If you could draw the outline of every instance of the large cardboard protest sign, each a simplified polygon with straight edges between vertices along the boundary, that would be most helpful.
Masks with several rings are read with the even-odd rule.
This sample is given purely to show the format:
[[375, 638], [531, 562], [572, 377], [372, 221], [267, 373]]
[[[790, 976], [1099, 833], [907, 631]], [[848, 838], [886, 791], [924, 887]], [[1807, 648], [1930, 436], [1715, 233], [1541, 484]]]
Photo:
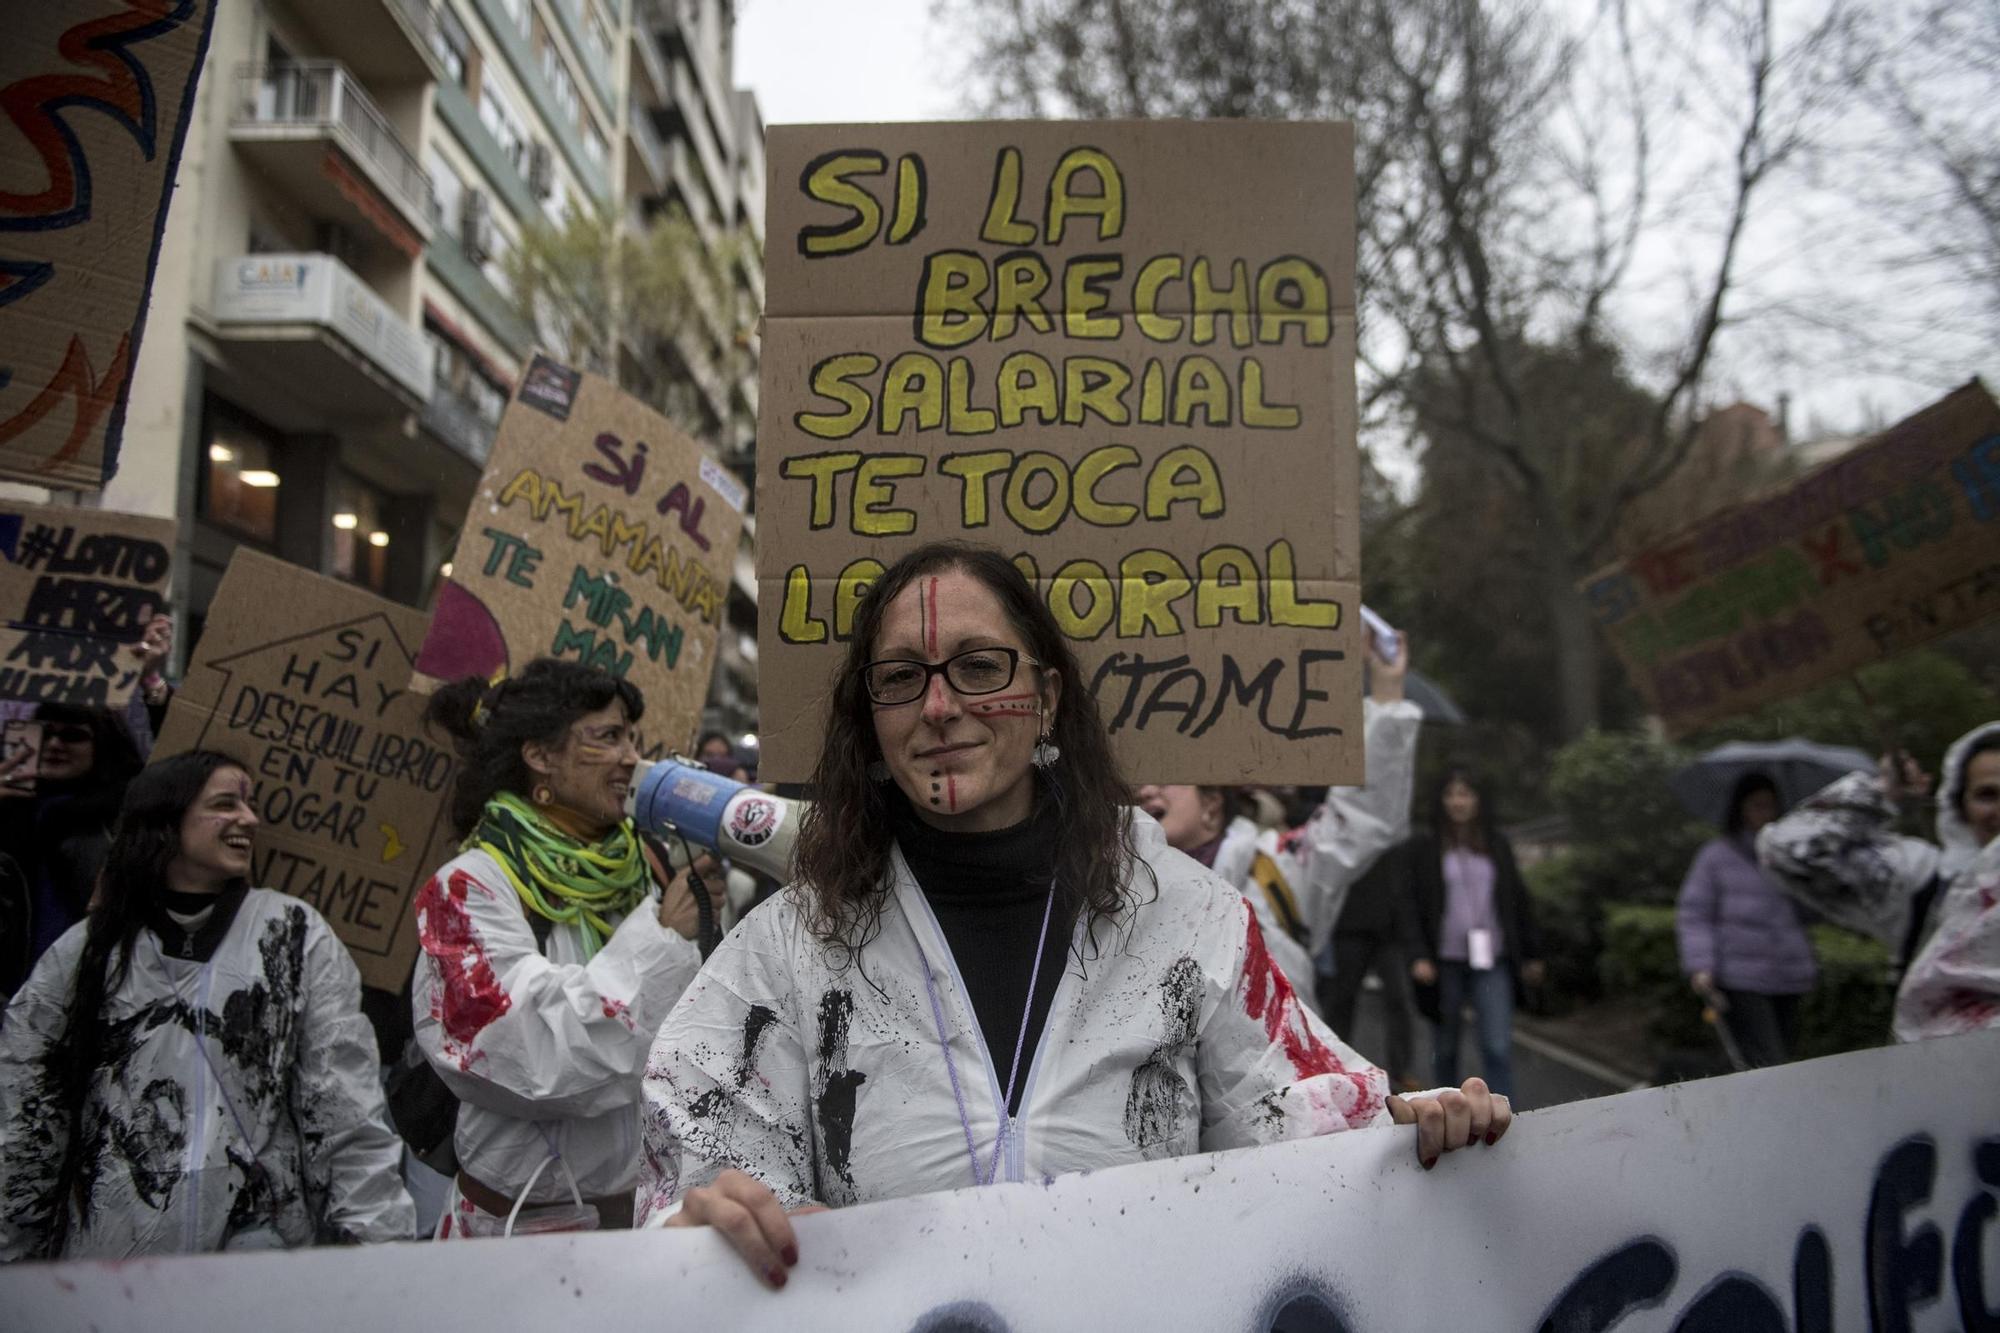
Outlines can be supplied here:
[[0, 53], [0, 477], [66, 489], [100, 489], [114, 472], [130, 383], [171, 192], [215, 7], [214, 0], [66, 0], [8, 5]]
[[175, 696], [153, 757], [199, 748], [219, 750], [242, 762], [252, 777], [254, 806], [263, 823], [254, 836], [252, 883], [297, 895], [314, 905], [344, 941], [369, 985], [397, 991], [408, 977], [418, 943], [409, 903], [431, 872], [455, 852], [445, 813], [456, 760], [447, 745], [422, 725], [424, 697], [407, 689], [425, 622], [422, 614], [285, 562], [239, 548], [222, 578], [186, 680]]
[[667, 420], [603, 379], [537, 356], [527, 370], [503, 419], [416, 664], [419, 690], [468, 675], [497, 679], [541, 655], [590, 663], [634, 682], [646, 698], [640, 745], [649, 758], [690, 747], [706, 700], [748, 496], [741, 483]]
[[1818, 1333], [1870, 1329], [1926, 1333], [1991, 1328], [2000, 1304], [2000, 1032], [1985, 1032], [1528, 1112], [1500, 1145], [1451, 1154], [1423, 1172], [1408, 1127], [1105, 1170], [1054, 1181], [955, 1191], [795, 1218], [801, 1258], [782, 1293], [763, 1289], [718, 1234], [705, 1229], [529, 1237], [501, 1243], [413, 1245], [0, 1268], [0, 1306], [42, 1333], [121, 1327], [141, 1308], [151, 1333], [308, 1329], [332, 1324], [476, 1333], [498, 1328], [920, 1330], [1273, 1329], [1366, 1333], [1456, 1329], [1570, 1333]]
[[758, 452], [761, 773], [803, 779], [815, 760], [828, 691], [863, 591], [888, 563], [928, 540], [965, 539], [999, 548], [1029, 574], [1075, 647], [1126, 772], [1143, 781], [1359, 782], [1361, 773], [1352, 131], [1341, 124], [995, 123], [786, 127], [770, 131], [767, 284]]
[[175, 525], [172, 520], [81, 508], [0, 503], [0, 655], [0, 699], [118, 708], [128, 703], [138, 683], [140, 660], [132, 650], [154, 615], [166, 613]]
[[1602, 628], [1650, 707], [1676, 735], [1823, 682], [2000, 613], [2000, 405], [1975, 381], [1780, 491], [1718, 512], [1581, 584]]

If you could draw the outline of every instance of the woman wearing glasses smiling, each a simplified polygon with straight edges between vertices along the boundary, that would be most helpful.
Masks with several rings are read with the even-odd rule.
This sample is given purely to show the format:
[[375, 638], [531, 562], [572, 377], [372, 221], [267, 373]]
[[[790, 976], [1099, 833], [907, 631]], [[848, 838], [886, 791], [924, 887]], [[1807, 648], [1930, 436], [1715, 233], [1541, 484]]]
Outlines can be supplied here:
[[1505, 1133], [1512, 1112], [1476, 1080], [1426, 1101], [1389, 1097], [1386, 1078], [1303, 1009], [1270, 956], [1242, 894], [1167, 844], [1158, 823], [1135, 811], [1073, 653], [1037, 593], [998, 551], [935, 543], [898, 560], [861, 601], [845, 664], [833, 685], [812, 806], [802, 822], [792, 886], [749, 916], [717, 950], [659, 1033], [645, 1077], [648, 1178], [639, 1192], [644, 1225], [714, 1225], [774, 1288], [799, 1257], [788, 1213], [997, 1181], [1044, 1181], [1068, 1172], [1394, 1123], [1415, 1124], [1420, 1159]]

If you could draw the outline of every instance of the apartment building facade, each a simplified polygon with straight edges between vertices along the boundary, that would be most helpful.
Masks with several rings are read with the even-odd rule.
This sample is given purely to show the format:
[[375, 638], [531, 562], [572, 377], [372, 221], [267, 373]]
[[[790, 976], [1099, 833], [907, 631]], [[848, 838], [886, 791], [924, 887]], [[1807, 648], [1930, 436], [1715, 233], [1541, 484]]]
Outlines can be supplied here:
[[[190, 643], [235, 547], [247, 545], [415, 606], [427, 605], [454, 545], [511, 386], [538, 339], [508, 291], [506, 256], [529, 228], [558, 223], [573, 207], [602, 210], [638, 228], [678, 205], [719, 248], [762, 216], [762, 137], [753, 99], [729, 83], [730, 3], [714, 0], [232, 0], [219, 6], [169, 215], [117, 473], [102, 506], [179, 519], [176, 599]], [[621, 382], [664, 409], [748, 481], [754, 448], [756, 349], [750, 328], [762, 286], [758, 250], [745, 248], [740, 277], [670, 345], [628, 347], [616, 369]], [[751, 626], [751, 644], [728, 643], [712, 724], [746, 727], [755, 684], [730, 678], [754, 661], [754, 585], [744, 567], [731, 624]]]

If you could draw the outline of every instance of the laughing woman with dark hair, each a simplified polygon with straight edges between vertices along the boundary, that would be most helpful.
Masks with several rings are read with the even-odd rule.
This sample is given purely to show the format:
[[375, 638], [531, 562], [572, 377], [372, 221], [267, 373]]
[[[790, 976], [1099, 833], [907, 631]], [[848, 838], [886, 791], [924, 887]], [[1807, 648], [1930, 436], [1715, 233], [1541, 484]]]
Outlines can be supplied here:
[[1042, 599], [1004, 555], [986, 548], [942, 542], [917, 549], [883, 572], [860, 603], [844, 666], [834, 682], [810, 808], [801, 827], [792, 886], [750, 914], [713, 955], [655, 1041], [645, 1080], [648, 1177], [640, 1202], [647, 1225], [714, 1225], [774, 1287], [799, 1256], [786, 1210], [850, 1204], [996, 1181], [1048, 1180], [1058, 1174], [1399, 1122], [1414, 1123], [1421, 1158], [1506, 1131], [1511, 1112], [1477, 1082], [1416, 1104], [1389, 1095], [1385, 1078], [1307, 1012], [1271, 958], [1250, 906], [1235, 888], [1169, 845], [1158, 823], [1135, 810], [1075, 656]]
[[246, 883], [255, 817], [247, 771], [224, 755], [196, 750], [158, 763], [131, 782], [106, 863], [99, 903], [44, 955], [0, 1026], [0, 1258], [100, 1258], [400, 1239], [411, 1236], [415, 1212], [398, 1176], [400, 1145], [386, 1123], [374, 1036], [361, 1012], [359, 971], [324, 920], [305, 902]]

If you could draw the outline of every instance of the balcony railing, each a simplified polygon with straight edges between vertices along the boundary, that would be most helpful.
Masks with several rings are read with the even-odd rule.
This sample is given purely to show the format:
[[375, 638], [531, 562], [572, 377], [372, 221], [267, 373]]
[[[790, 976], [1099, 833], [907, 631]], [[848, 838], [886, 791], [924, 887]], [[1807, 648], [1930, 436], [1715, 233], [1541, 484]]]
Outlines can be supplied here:
[[389, 0], [394, 9], [400, 13], [414, 34], [425, 47], [431, 47], [438, 39], [438, 22], [432, 4], [425, 0]]
[[638, 54], [645, 80], [650, 86], [650, 94], [643, 100], [649, 103], [657, 103], [671, 98], [671, 85], [667, 65], [659, 45], [659, 38], [643, 18], [635, 18], [631, 31], [631, 41]]
[[247, 64], [238, 69], [232, 125], [318, 130], [338, 139], [352, 156], [365, 164], [400, 204], [420, 218], [428, 219], [433, 213], [433, 187], [426, 170], [348, 70], [336, 62]]
[[724, 141], [723, 152], [734, 152], [735, 128], [727, 90], [719, 76], [722, 72], [711, 57], [716, 54], [706, 47], [699, 24], [690, 22], [673, 0], [642, 0], [633, 22], [649, 28], [665, 43], [677, 66], [683, 64], [692, 67], [693, 82], [688, 88], [675, 88], [674, 96], [685, 103], [699, 100], [707, 115]]
[[730, 179], [722, 145], [717, 141], [713, 119], [704, 113], [704, 105], [694, 77], [684, 62], [676, 62], [672, 68], [672, 83], [675, 101], [679, 105], [683, 139], [691, 144], [709, 194], [725, 214], [733, 200], [733, 183]]
[[225, 257], [217, 262], [210, 310], [217, 324], [233, 339], [295, 341], [266, 331], [281, 325], [315, 326], [338, 335], [371, 364], [419, 401], [429, 397], [433, 373], [433, 350], [417, 330], [339, 260], [325, 253], [294, 253]]
[[483, 465], [488, 457], [496, 432], [496, 426], [481, 416], [475, 407], [443, 383], [435, 383], [420, 415], [424, 426], [473, 463]]
[[629, 107], [630, 138], [650, 173], [652, 187], [643, 193], [651, 194], [659, 192], [668, 180], [668, 164], [667, 149], [654, 124], [651, 113], [635, 100]]

